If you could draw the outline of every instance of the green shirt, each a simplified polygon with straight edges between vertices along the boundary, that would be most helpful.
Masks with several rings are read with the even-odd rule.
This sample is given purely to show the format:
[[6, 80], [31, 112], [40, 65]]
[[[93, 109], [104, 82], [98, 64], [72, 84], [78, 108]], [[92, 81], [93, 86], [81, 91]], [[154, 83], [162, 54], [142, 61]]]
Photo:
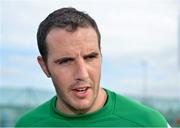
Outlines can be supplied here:
[[127, 98], [119, 95], [115, 93], [108, 90], [106, 90], [107, 95], [108, 97], [104, 107], [94, 112], [86, 114], [72, 115], [67, 115], [58, 111], [55, 106], [57, 98], [56, 96], [52, 98], [52, 99], [36, 108], [30, 112], [29, 112], [19, 119], [17, 123], [16, 122], [16, 127], [26, 127], [24, 126], [33, 127], [42, 127], [46, 126], [53, 127], [167, 127], [167, 123], [163, 116], [158, 112], [153, 110], [152, 109], [142, 105]]

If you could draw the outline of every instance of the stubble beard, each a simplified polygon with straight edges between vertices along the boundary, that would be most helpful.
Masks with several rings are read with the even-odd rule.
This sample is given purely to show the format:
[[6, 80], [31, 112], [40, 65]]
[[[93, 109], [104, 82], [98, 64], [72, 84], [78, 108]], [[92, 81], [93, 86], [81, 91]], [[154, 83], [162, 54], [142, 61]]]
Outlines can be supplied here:
[[[59, 107], [58, 106], [60, 106], [61, 104], [61, 108], [62, 107], [66, 110], [70, 111], [72, 115], [73, 114], [81, 114], [88, 113], [95, 103], [96, 102], [100, 87], [100, 76], [102, 75], [99, 75], [99, 79], [97, 85], [92, 85], [92, 83], [90, 82], [87, 83], [91, 85], [92, 93], [93, 91], [92, 95], [89, 100], [90, 100], [87, 106], [88, 107], [83, 107], [83, 106], [81, 107], [77, 105], [74, 104], [75, 101], [71, 101], [74, 99], [65, 94], [67, 92], [63, 93], [65, 92], [63, 91], [55, 85], [55, 84], [53, 81], [54, 85], [57, 95], [56, 108], [60, 111], [62, 112], [62, 110], [57, 108]], [[70, 89], [69, 89], [67, 93], [68, 94]], [[58, 101], [59, 101], [59, 105], [58, 105]]]

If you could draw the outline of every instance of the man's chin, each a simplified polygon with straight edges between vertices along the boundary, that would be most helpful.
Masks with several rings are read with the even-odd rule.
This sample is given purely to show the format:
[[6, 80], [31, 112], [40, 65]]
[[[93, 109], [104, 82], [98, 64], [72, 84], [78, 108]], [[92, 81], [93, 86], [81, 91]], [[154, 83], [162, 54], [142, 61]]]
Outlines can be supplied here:
[[93, 102], [89, 100], [90, 101], [85, 100], [87, 101], [82, 101], [82, 100], [78, 102], [77, 102], [72, 106], [74, 106], [74, 110], [76, 114], [83, 114], [91, 112], [91, 110], [93, 106]]

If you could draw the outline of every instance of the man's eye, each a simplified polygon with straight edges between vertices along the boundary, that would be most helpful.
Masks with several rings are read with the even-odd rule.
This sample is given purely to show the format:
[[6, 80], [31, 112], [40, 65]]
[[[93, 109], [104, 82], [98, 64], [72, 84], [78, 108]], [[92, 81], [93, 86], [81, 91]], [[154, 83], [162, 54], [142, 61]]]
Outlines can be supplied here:
[[93, 55], [89, 55], [84, 58], [84, 59], [88, 60], [86, 59], [91, 60], [97, 58], [98, 54], [91, 54]]
[[96, 57], [95, 55], [91, 55], [86, 58], [91, 58], [89, 59], [93, 58], [97, 58]]

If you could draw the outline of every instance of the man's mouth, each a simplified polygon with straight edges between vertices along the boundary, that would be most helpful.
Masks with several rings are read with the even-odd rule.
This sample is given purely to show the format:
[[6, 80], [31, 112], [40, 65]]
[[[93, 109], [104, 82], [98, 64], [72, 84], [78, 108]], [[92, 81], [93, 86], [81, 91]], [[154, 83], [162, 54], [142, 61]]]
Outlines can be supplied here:
[[73, 90], [80, 92], [84, 92], [87, 91], [88, 87], [82, 87], [84, 88], [79, 88]]
[[87, 96], [89, 87], [80, 87], [82, 88], [77, 88], [73, 89], [74, 94], [78, 97], [81, 98], [82, 98]]

